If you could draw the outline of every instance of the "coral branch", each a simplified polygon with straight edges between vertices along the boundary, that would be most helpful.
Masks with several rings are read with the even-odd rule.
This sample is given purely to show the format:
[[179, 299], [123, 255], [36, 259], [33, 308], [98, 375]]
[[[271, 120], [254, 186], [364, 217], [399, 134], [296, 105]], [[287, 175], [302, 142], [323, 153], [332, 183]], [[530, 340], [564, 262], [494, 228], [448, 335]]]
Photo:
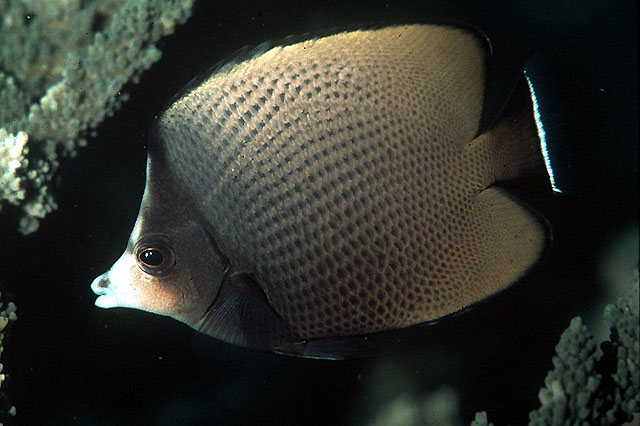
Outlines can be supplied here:
[[59, 165], [59, 156], [73, 156], [78, 148], [85, 145], [87, 134], [127, 100], [126, 94], [121, 92], [127, 82], [137, 82], [140, 74], [160, 58], [161, 54], [155, 44], [161, 38], [173, 32], [177, 24], [186, 22], [194, 0], [134, 0], [39, 2], [31, 10], [29, 1], [20, 2], [0, 0], [0, 151], [0, 204], [18, 206], [21, 210], [20, 231], [25, 234], [37, 231], [39, 220], [57, 207], [49, 189], [52, 177]]

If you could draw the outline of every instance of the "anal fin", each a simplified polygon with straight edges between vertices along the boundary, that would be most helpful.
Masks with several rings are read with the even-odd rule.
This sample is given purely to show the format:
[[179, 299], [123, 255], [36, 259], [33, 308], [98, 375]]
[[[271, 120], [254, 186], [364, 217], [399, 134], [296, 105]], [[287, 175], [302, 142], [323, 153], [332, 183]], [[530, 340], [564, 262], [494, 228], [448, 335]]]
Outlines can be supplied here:
[[316, 359], [333, 360], [341, 360], [374, 356], [378, 353], [377, 349], [367, 341], [365, 337], [357, 337], [344, 337], [321, 339], [309, 340], [274, 348], [274, 352], [287, 355]]

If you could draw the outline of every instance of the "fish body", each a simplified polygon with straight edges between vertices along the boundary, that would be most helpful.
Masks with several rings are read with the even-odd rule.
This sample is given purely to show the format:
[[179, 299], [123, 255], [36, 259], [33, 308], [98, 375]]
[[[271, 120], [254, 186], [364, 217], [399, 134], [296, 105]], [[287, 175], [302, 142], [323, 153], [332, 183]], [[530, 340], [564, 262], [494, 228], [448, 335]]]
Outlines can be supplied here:
[[340, 338], [407, 326], [443, 317], [496, 293], [522, 277], [542, 255], [549, 239], [547, 222], [494, 183], [536, 174], [545, 169], [533, 89], [522, 76], [499, 120], [488, 132], [478, 132], [487, 81], [488, 49], [484, 39], [468, 29], [436, 25], [407, 25], [348, 32], [274, 48], [246, 61], [226, 66], [183, 94], [165, 110], [152, 129], [148, 148], [147, 183], [137, 221], [123, 256], [92, 284], [99, 307], [131, 307], [173, 317], [209, 335], [234, 344], [297, 355], [328, 358], [358, 355], [359, 348]]

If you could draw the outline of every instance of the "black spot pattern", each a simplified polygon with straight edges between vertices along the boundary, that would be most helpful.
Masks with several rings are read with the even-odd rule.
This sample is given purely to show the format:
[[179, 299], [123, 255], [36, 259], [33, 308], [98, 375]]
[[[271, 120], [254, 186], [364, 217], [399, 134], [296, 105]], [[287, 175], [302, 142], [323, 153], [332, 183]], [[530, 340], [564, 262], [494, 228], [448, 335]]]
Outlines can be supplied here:
[[161, 118], [160, 127], [169, 170], [180, 187], [200, 201], [201, 212], [234, 265], [251, 270], [262, 284], [272, 306], [304, 338], [356, 334], [409, 325], [451, 313], [497, 290], [482, 287], [484, 242], [483, 218], [474, 213], [473, 197], [491, 182], [490, 167], [464, 149], [478, 129], [485, 78], [484, 50], [477, 38], [461, 29], [417, 25], [347, 33], [275, 49], [214, 76], [170, 107]]

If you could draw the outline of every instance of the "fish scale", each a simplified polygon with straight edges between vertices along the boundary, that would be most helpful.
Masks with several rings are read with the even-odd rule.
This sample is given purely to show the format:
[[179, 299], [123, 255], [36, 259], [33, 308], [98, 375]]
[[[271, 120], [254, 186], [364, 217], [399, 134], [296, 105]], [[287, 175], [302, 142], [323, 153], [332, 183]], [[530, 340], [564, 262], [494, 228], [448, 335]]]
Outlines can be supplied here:
[[[295, 61], [293, 65], [274, 69], [272, 78], [260, 58], [202, 86], [176, 103], [161, 120], [162, 127], [179, 129], [183, 108], [203, 111], [211, 93], [226, 93], [207, 114], [196, 117], [203, 129], [212, 128], [218, 116], [227, 117], [220, 133], [198, 138], [193, 142], [217, 147], [225, 161], [219, 164], [213, 179], [223, 191], [234, 193], [234, 198], [220, 194], [212, 199], [217, 208], [207, 204], [204, 216], [215, 210], [213, 223], [220, 229], [234, 234], [248, 263], [255, 259], [255, 272], [270, 302], [297, 332], [308, 337], [330, 336], [335, 333], [362, 333], [427, 320], [453, 310], [450, 299], [454, 294], [443, 281], [439, 281], [441, 296], [426, 296], [423, 291], [430, 287], [418, 277], [430, 274], [420, 266], [411, 266], [421, 247], [428, 245], [429, 218], [436, 216], [447, 207], [432, 201], [447, 183], [439, 181], [440, 169], [413, 155], [426, 145], [435, 158], [446, 157], [447, 136], [429, 130], [427, 91], [423, 89], [412, 95], [414, 88], [434, 83], [425, 79], [394, 77], [394, 70], [421, 66], [416, 61], [398, 62], [402, 60], [382, 51], [382, 63], [368, 47], [374, 40], [364, 40], [359, 50], [367, 53], [364, 65], [358, 62], [360, 58], [339, 58], [333, 48], [310, 64], [304, 59], [305, 46], [292, 46], [278, 52], [278, 62]], [[381, 215], [386, 218], [384, 238], [398, 248], [389, 254], [372, 251], [373, 227], [379, 223]], [[243, 109], [260, 98], [277, 99], [279, 103], [248, 118]], [[392, 257], [403, 270], [387, 270], [388, 276], [382, 282], [375, 259]], [[387, 105], [377, 114], [380, 125], [372, 129], [365, 125], [369, 115], [383, 101]], [[408, 211], [430, 210], [423, 218], [401, 214], [401, 206]], [[401, 87], [391, 99], [379, 95], [386, 87]], [[259, 181], [250, 179], [257, 161], [262, 163]], [[305, 79], [309, 69], [335, 69]], [[364, 289], [359, 298], [342, 297], [354, 289]], [[480, 111], [479, 107], [473, 129], [463, 137], [468, 140], [476, 130]], [[185, 152], [175, 154], [193, 163], [198, 161]], [[386, 280], [390, 282], [380, 293], [374, 290]], [[374, 64], [381, 72], [368, 73], [370, 64]], [[351, 215], [345, 215], [346, 206], [351, 206]], [[436, 122], [431, 129], [445, 128]], [[314, 44], [307, 51], [323, 48]], [[440, 237], [455, 239], [454, 235], [445, 234]], [[288, 210], [289, 205], [297, 206], [297, 211]], [[395, 46], [406, 48], [399, 40]], [[233, 238], [223, 234], [220, 239]]]
[[[241, 345], [305, 355], [300, 342], [363, 334], [432, 320], [459, 310], [502, 289], [523, 275], [542, 254], [546, 243], [546, 224], [540, 217], [492, 184], [541, 166], [541, 158], [529, 91], [522, 82], [495, 128], [477, 136], [486, 84], [487, 52], [484, 40], [468, 29], [436, 25], [409, 25], [343, 33], [275, 48], [247, 61], [225, 66], [175, 101], [158, 119], [150, 141], [147, 185], [137, 225], [132, 236], [134, 250], [140, 250], [139, 235], [166, 234], [183, 217], [194, 237], [182, 236], [166, 250], [175, 254], [176, 262], [157, 282], [175, 286], [182, 295], [194, 292], [210, 297], [174, 314], [153, 308], [147, 310], [173, 316], [207, 334]], [[195, 280], [190, 258], [181, 257], [179, 245], [202, 247], [213, 254], [212, 265], [227, 264], [228, 268], [212, 267], [211, 280]], [[110, 276], [94, 281], [94, 291], [103, 293], [101, 305], [126, 305], [125, 301], [111, 301]], [[321, 357], [335, 350], [314, 346], [312, 353]], [[160, 303], [149, 294], [147, 304]], [[523, 141], [510, 139], [511, 132]]]

